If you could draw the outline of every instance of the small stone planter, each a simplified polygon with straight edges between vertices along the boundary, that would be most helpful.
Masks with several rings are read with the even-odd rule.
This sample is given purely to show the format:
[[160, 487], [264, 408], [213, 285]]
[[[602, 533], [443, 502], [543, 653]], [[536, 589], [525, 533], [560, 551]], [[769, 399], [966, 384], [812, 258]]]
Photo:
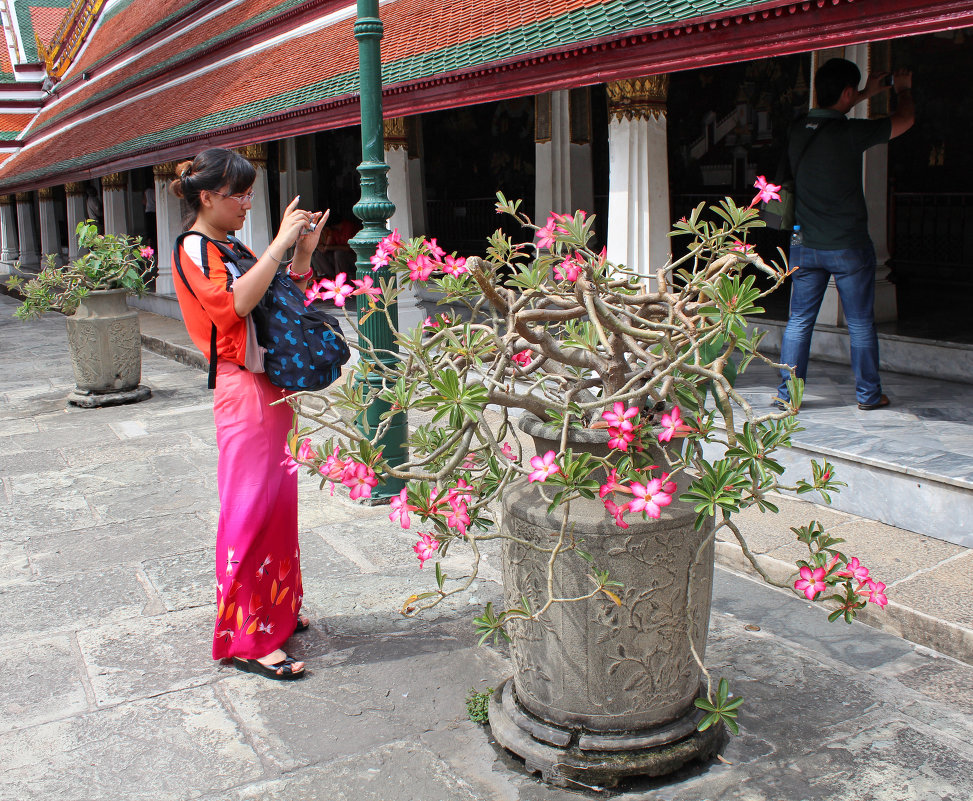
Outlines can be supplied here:
[[[493, 694], [488, 715], [496, 741], [525, 759], [526, 766], [554, 784], [614, 786], [623, 776], [667, 774], [694, 760], [712, 757], [721, 745], [724, 734], [719, 726], [700, 733], [695, 728], [703, 713], [693, 705], [700, 692], [701, 671], [692, 653], [690, 637], [701, 660], [705, 653], [712, 589], [714, 547], [710, 526], [695, 532], [693, 508], [673, 500], [658, 520], [633, 518], [628, 529], [617, 528], [599, 498], [572, 500], [568, 527], [598, 568], [610, 570], [612, 578], [624, 584], [618, 591], [621, 607], [602, 594], [586, 601], [555, 604], [538, 623], [516, 622], [510, 626], [514, 675]], [[560, 511], [548, 515], [540, 484], [528, 484], [524, 478], [504, 497], [503, 533], [551, 547], [561, 527]], [[524, 595], [536, 610], [546, 597], [547, 556], [510, 540], [503, 540], [503, 572], [506, 605], [519, 605]], [[591, 593], [590, 564], [569, 552], [559, 557], [554, 578], [556, 597], [577, 597]], [[538, 453], [559, 449], [560, 430], [549, 427], [532, 415], [523, 416], [520, 427], [534, 438]], [[568, 437], [570, 448], [606, 455], [608, 434], [603, 430], [577, 430]]]
[[68, 398], [69, 403], [86, 408], [115, 405], [143, 400], [151, 396], [150, 388], [140, 385], [141, 369], [141, 341], [137, 311], [127, 306], [128, 289], [91, 291], [81, 302], [73, 315], [66, 320], [68, 340], [77, 389]]

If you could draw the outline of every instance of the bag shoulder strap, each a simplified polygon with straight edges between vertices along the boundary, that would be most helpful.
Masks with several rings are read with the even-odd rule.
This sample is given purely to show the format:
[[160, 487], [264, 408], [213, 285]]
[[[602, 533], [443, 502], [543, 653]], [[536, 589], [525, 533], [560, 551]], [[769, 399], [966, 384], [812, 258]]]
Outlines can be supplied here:
[[[192, 296], [198, 301], [198, 298], [187, 278], [183, 269], [179, 252], [184, 240], [188, 235], [193, 234], [200, 236], [206, 241], [213, 242], [219, 247], [219, 243], [196, 231], [186, 231], [179, 235], [174, 244], [174, 261], [178, 275]], [[211, 328], [208, 378], [207, 385], [208, 389], [215, 389], [216, 384], [217, 346], [217, 328], [214, 322]], [[221, 249], [222, 254], [225, 249]]]

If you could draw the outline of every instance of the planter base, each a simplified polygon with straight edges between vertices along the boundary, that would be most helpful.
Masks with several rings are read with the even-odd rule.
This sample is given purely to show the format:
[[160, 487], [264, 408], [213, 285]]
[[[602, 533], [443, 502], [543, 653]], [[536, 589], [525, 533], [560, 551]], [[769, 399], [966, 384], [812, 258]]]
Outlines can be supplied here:
[[560, 787], [614, 787], [623, 778], [635, 776], [662, 776], [673, 772], [693, 761], [713, 758], [723, 744], [723, 727], [714, 727], [699, 733], [695, 728], [703, 712], [695, 710], [676, 722], [651, 731], [606, 735], [569, 730], [546, 723], [524, 710], [516, 700], [513, 681], [510, 677], [492, 694], [489, 705], [489, 721], [492, 734], [500, 745], [524, 759], [528, 771], [541, 774], [543, 780]]
[[124, 391], [100, 393], [76, 390], [68, 396], [68, 404], [84, 408], [93, 408], [119, 405], [137, 402], [150, 398], [152, 394], [150, 388], [144, 385], [140, 385], [133, 389]]

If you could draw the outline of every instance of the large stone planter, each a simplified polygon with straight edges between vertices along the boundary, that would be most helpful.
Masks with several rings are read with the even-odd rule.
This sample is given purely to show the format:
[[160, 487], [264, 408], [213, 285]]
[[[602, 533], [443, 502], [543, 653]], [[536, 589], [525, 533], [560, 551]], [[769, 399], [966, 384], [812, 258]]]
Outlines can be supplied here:
[[139, 384], [141, 375], [141, 342], [137, 310], [127, 307], [127, 289], [92, 291], [83, 299], [75, 313], [66, 320], [69, 346], [77, 388], [68, 399], [71, 404], [86, 407], [104, 406], [137, 401], [151, 396], [151, 390]]
[[[694, 731], [702, 713], [692, 704], [700, 693], [701, 671], [692, 653], [690, 637], [701, 660], [706, 648], [715, 549], [709, 526], [695, 532], [693, 508], [674, 501], [658, 520], [642, 521], [632, 514], [629, 529], [618, 529], [598, 498], [571, 501], [569, 529], [597, 566], [625, 585], [619, 589], [620, 607], [603, 594], [586, 601], [554, 605], [541, 622], [511, 625], [514, 675], [494, 693], [489, 711], [492, 731], [500, 743], [525, 759], [527, 767], [553, 783], [573, 786], [573, 780], [610, 787], [626, 775], [665, 775], [692, 760], [713, 756], [722, 741], [722, 730]], [[503, 532], [550, 548], [562, 524], [559, 511], [549, 516], [539, 485], [522, 482], [504, 497]], [[519, 605], [524, 595], [536, 610], [546, 599], [546, 555], [506, 539], [502, 558], [506, 605]], [[558, 558], [553, 587], [557, 597], [577, 597], [591, 593], [590, 564], [572, 553]], [[528, 415], [520, 426], [534, 437], [539, 453], [557, 449], [558, 432]], [[580, 431], [570, 447], [607, 453], [605, 431]]]

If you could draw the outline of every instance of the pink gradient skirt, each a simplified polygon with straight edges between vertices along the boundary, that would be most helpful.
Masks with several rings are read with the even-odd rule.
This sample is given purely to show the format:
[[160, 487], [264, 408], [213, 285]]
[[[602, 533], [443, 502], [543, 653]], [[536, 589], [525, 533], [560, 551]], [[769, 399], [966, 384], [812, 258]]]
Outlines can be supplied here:
[[234, 657], [260, 658], [276, 650], [294, 631], [303, 596], [297, 526], [297, 476], [282, 465], [287, 437], [293, 422], [293, 412], [288, 404], [270, 405], [288, 394], [269, 383], [265, 375], [248, 371], [222, 359], [218, 364], [214, 406], [218, 450], [218, 486], [220, 505], [216, 550], [217, 616], [213, 645], [213, 659]]

